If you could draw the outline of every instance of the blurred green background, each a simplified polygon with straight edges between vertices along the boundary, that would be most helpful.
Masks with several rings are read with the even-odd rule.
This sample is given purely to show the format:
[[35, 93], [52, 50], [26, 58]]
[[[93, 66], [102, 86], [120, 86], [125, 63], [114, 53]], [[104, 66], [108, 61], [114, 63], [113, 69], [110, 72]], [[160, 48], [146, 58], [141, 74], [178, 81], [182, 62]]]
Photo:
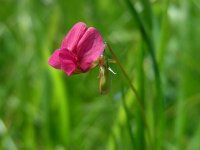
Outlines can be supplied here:
[[[0, 0], [0, 149], [5, 150], [52, 150], [129, 150], [134, 149], [141, 150], [145, 149], [188, 150], [200, 150], [200, 48], [200, 0], [132, 0], [130, 5], [129, 0], [8, 0]], [[78, 21], [83, 21], [89, 26], [93, 26], [100, 31], [105, 41], [109, 42], [130, 77], [140, 96], [144, 109], [146, 124], [143, 119], [141, 110], [121, 71], [115, 63], [110, 65], [117, 75], [112, 75], [112, 82], [110, 86], [110, 92], [106, 95], [100, 95], [98, 89], [98, 80], [99, 68], [97, 67], [88, 73], [67, 77], [63, 72], [51, 68], [47, 63], [48, 59], [55, 49], [59, 47], [63, 38], [72, 26]], [[136, 15], [139, 15], [152, 43], [160, 76], [155, 74], [153, 56], [144, 35], [141, 31], [141, 26]], [[134, 14], [133, 7], [137, 10], [137, 14]], [[107, 52], [108, 57], [112, 58], [111, 54]]]

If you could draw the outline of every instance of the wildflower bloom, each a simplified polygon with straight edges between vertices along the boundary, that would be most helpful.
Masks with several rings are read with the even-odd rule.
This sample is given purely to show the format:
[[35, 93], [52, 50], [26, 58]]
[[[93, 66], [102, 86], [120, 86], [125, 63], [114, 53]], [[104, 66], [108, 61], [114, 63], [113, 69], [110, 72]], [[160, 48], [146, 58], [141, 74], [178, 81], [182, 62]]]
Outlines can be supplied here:
[[87, 28], [86, 24], [85, 24], [81, 22], [77, 22], [68, 33], [63, 40], [61, 44], [61, 47], [56, 50], [55, 51], [49, 59], [48, 64], [57, 69], [61, 69], [62, 70], [69, 76], [73, 75], [74, 74], [86, 72], [93, 68], [98, 64], [98, 60], [101, 55], [102, 55], [105, 48], [105, 45], [102, 38], [100, 34], [95, 28], [91, 27]]

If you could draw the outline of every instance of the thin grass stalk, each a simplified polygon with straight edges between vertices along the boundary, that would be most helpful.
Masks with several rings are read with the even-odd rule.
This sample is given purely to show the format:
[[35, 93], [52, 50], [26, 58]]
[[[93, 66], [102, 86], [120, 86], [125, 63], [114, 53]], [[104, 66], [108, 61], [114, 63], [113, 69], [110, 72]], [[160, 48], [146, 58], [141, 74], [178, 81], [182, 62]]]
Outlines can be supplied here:
[[[57, 131], [52, 130], [51, 131], [51, 126], [49, 126], [50, 133], [54, 135], [59, 142], [66, 147], [69, 143], [69, 136], [70, 132], [69, 121], [69, 117], [68, 100], [67, 91], [66, 93], [67, 88], [61, 78], [59, 73], [53, 71], [49, 69], [49, 74], [53, 84], [54, 90], [51, 94], [52, 94], [51, 100], [49, 106], [50, 107], [48, 111], [57, 111], [57, 113], [56, 117], [52, 116], [51, 115], [51, 119], [49, 118], [50, 123], [54, 125], [53, 128], [57, 128]], [[49, 26], [47, 29], [47, 34], [45, 38], [43, 43], [45, 43], [41, 46], [42, 50], [42, 53], [45, 67], [46, 65], [47, 67], [47, 62], [48, 58], [50, 55], [48, 49], [51, 45], [51, 42], [55, 33], [58, 28], [58, 23], [60, 20], [60, 14], [59, 10], [57, 6], [55, 6], [52, 13], [50, 20]], [[59, 124], [59, 128], [55, 126], [57, 124]], [[54, 143], [54, 140], [50, 142]], [[46, 112], [49, 113], [51, 112]]]
[[130, 138], [132, 147], [134, 150], [136, 147], [136, 138], [135, 140], [131, 125], [131, 115], [128, 109], [125, 99], [125, 94], [123, 89], [122, 91], [122, 102], [124, 110], [126, 115], [126, 119], [127, 123], [126, 123]]
[[150, 38], [148, 31], [145, 26], [143, 22], [135, 8], [132, 4], [130, 0], [125, 0], [130, 11], [132, 15], [136, 20], [138, 24], [143, 38], [148, 48], [153, 64], [153, 68], [155, 76], [155, 80], [157, 95], [155, 103], [154, 101], [155, 112], [154, 110], [155, 122], [154, 120], [155, 124], [154, 127], [155, 137], [154, 141], [156, 146], [159, 150], [161, 147], [163, 139], [164, 125], [164, 104], [162, 86], [161, 79], [158, 65], [156, 59], [155, 54], [155, 50], [152, 38]]
[[132, 81], [126, 72], [124, 68], [120, 62], [118, 58], [115, 54], [114, 52], [108, 43], [107, 42], [107, 46], [109, 50], [112, 55], [113, 59], [115, 60], [122, 72], [130, 87], [134, 94], [135, 94], [137, 103], [141, 110], [142, 117], [147, 131], [147, 135], [150, 142], [151, 143], [152, 143], [151, 140], [150, 131], [147, 123], [144, 109], [144, 105], [141, 102], [141, 98], [140, 98], [138, 93], [135, 87], [133, 86]]
[[163, 3], [163, 10], [162, 14], [161, 27], [160, 39], [159, 40], [158, 51], [157, 55], [158, 54], [157, 56], [160, 70], [164, 69], [163, 68], [164, 62], [164, 58], [166, 57], [164, 57], [166, 53], [166, 49], [167, 43], [169, 36], [169, 32], [167, 32], [171, 29], [169, 29], [169, 25], [168, 12], [169, 0], [165, 0]]
[[[137, 71], [138, 75], [137, 73], [138, 79], [138, 91], [141, 99], [141, 103], [142, 103], [145, 109], [146, 109], [145, 106], [145, 87], [144, 83], [145, 81], [143, 65], [144, 59], [144, 55], [145, 51], [144, 47], [144, 43], [142, 43], [140, 50], [139, 52], [138, 50], [138, 69]], [[137, 109], [137, 121], [138, 119], [137, 126], [137, 137], [138, 149], [146, 149], [147, 147], [147, 143], [145, 141], [144, 123], [144, 122], [141, 115], [141, 110], [139, 109]]]

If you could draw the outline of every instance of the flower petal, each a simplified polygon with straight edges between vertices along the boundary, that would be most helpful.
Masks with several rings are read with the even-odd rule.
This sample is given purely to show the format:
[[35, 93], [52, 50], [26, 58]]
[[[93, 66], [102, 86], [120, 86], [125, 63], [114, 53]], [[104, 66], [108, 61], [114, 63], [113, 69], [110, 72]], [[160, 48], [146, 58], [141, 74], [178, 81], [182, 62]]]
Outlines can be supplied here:
[[59, 54], [59, 56], [61, 64], [61, 69], [69, 76], [73, 74], [73, 73], [76, 69], [75, 59], [72, 53], [69, 51], [65, 49], [62, 49]]
[[60, 69], [61, 65], [59, 58], [59, 55], [60, 49], [57, 49], [52, 55], [49, 59], [48, 62], [48, 64], [57, 69]]
[[65, 37], [63, 41], [62, 40], [61, 48], [65, 48], [69, 50], [70, 51], [76, 50], [75, 49], [75, 48], [78, 42], [81, 38], [87, 29], [87, 28], [85, 24], [81, 22], [77, 23], [76, 23], [68, 33]]
[[85, 33], [82, 37], [80, 41], [77, 46], [77, 52], [78, 58], [80, 61], [80, 68], [84, 71], [85, 71], [89, 70], [92, 66], [93, 62], [95, 62], [100, 56], [103, 52], [105, 48], [105, 45], [102, 38], [100, 34], [95, 28], [91, 27], [85, 32]]

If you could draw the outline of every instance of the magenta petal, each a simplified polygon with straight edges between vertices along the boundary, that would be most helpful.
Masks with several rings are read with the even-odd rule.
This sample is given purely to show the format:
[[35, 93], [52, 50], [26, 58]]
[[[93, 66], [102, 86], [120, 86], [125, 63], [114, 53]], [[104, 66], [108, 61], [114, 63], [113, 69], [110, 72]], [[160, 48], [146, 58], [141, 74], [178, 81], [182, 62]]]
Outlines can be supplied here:
[[85, 61], [81, 63], [80, 66], [81, 70], [84, 72], [88, 71], [89, 70], [95, 66], [92, 65], [92, 61], [87, 61], [89, 62]]
[[77, 54], [80, 61], [80, 67], [83, 71], [87, 71], [91, 66], [94, 61], [96, 61], [103, 52], [105, 48], [105, 45], [102, 38], [100, 34], [95, 28], [91, 27], [90, 27], [85, 33], [82, 37], [80, 41], [77, 46]]
[[69, 50], [70, 51], [76, 50], [75, 49], [75, 48], [78, 42], [85, 32], [87, 28], [85, 24], [81, 22], [77, 23], [76, 23], [68, 33], [65, 37], [63, 41], [62, 40], [61, 48], [65, 48]]
[[63, 65], [61, 66], [63, 71], [69, 76], [71, 76], [75, 70], [76, 68], [75, 64], [73, 62], [69, 61], [65, 61], [61, 64]]
[[61, 69], [69, 76], [73, 74], [73, 73], [76, 69], [75, 59], [72, 53], [69, 51], [65, 49], [62, 49], [59, 54], [59, 56], [61, 64]]
[[48, 62], [48, 64], [57, 69], [60, 69], [61, 68], [61, 64], [59, 59], [59, 55], [60, 49], [57, 49], [52, 55], [49, 59]]

